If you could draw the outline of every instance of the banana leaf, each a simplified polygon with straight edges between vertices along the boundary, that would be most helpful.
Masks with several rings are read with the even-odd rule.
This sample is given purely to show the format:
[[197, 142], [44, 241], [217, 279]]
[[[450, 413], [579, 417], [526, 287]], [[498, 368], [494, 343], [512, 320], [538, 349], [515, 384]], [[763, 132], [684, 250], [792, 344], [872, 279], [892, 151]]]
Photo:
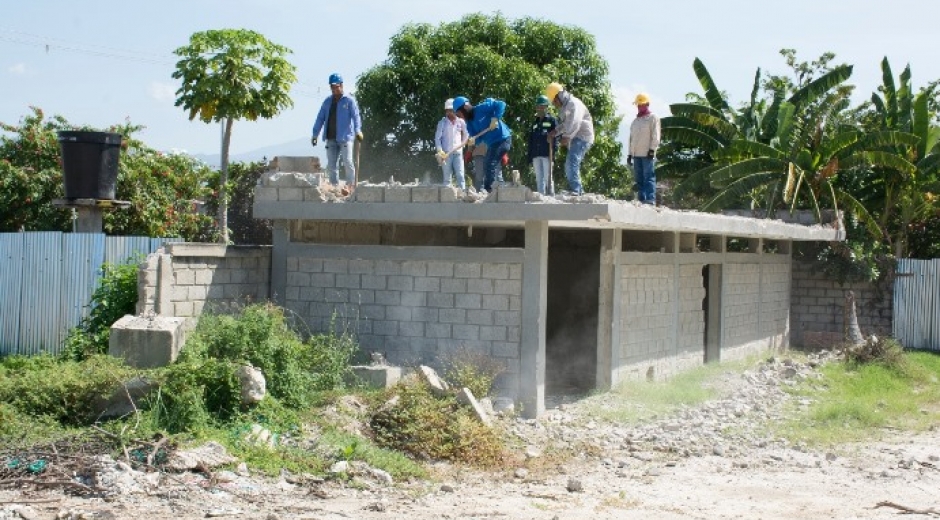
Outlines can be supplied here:
[[721, 91], [717, 87], [704, 64], [700, 59], [696, 57], [693, 63], [693, 68], [698, 79], [703, 89], [710, 106], [717, 110], [731, 112], [731, 109], [722, 95]]
[[728, 208], [743, 197], [750, 197], [751, 192], [755, 189], [773, 182], [779, 174], [776, 172], [757, 172], [737, 179], [726, 187], [719, 193], [701, 208], [705, 211], [711, 211]]
[[846, 81], [851, 76], [853, 68], [851, 65], [840, 65], [796, 91], [788, 100], [792, 105], [803, 106], [809, 104], [823, 96], [831, 89]]
[[734, 183], [736, 179], [758, 173], [771, 172], [781, 177], [786, 175], [787, 169], [787, 162], [783, 160], [761, 157], [743, 160], [730, 164], [722, 165], [714, 170], [711, 176], [712, 180], [712, 185], [717, 188], [722, 188]]

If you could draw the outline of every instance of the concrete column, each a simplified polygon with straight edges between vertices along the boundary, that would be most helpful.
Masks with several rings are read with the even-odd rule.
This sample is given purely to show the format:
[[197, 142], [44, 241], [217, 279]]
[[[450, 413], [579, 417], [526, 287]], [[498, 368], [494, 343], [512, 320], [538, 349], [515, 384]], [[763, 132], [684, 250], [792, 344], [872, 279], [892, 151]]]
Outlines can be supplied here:
[[103, 233], [103, 209], [95, 206], [75, 206], [77, 217], [75, 224], [75, 233]]
[[270, 299], [279, 305], [284, 305], [285, 301], [287, 273], [287, 251], [290, 240], [290, 231], [289, 227], [290, 221], [281, 219], [274, 221], [272, 227], [272, 241], [273, 243], [271, 265], [270, 284]]
[[609, 390], [613, 384], [613, 375], [614, 369], [619, 363], [619, 358], [616, 354], [619, 350], [619, 344], [620, 274], [619, 256], [621, 252], [623, 231], [619, 229], [605, 229], [601, 231], [600, 272], [598, 314], [596, 385], [597, 390]]
[[548, 221], [526, 221], [525, 226], [525, 251], [523, 273], [522, 302], [522, 320], [520, 382], [519, 392], [523, 415], [527, 418], [536, 418], [545, 411], [546, 329], [547, 299]]
[[172, 256], [169, 254], [158, 254], [157, 281], [157, 292], [155, 304], [155, 314], [163, 316], [173, 316], [174, 310], [172, 306], [171, 291], [175, 284], [173, 276], [172, 261]]

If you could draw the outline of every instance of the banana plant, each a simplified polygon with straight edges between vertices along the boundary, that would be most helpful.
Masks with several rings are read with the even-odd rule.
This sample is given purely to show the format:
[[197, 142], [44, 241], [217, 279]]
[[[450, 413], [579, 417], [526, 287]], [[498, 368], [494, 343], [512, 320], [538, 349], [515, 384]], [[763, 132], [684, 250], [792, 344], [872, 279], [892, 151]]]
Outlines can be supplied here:
[[912, 223], [936, 214], [940, 207], [937, 195], [940, 189], [940, 128], [932, 124], [933, 116], [928, 108], [932, 93], [931, 89], [922, 89], [915, 95], [912, 88], [910, 65], [899, 76], [899, 85], [895, 82], [888, 58], [881, 61], [882, 85], [877, 92], [872, 94], [871, 103], [877, 133], [902, 133], [913, 138], [902, 142], [886, 142], [870, 151], [868, 155], [860, 157], [861, 165], [869, 165], [869, 170], [859, 170], [862, 177], [853, 183], [859, 191], [860, 199], [876, 210], [879, 226], [887, 232], [885, 236], [898, 259], [907, 255], [908, 229]]

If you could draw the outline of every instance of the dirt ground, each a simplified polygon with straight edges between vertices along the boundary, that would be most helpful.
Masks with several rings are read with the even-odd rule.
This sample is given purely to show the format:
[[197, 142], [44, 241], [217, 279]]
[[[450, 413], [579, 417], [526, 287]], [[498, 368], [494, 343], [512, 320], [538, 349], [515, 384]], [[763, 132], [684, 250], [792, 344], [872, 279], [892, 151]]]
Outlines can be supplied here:
[[[491, 474], [448, 465], [435, 465], [433, 481], [401, 482], [390, 485], [364, 479], [343, 482], [336, 480], [263, 479], [231, 473], [212, 482], [194, 474], [137, 474], [135, 484], [101, 499], [72, 496], [59, 489], [0, 489], [0, 520], [14, 519], [145, 518], [157, 520], [180, 520], [212, 517], [239, 519], [541, 519], [709, 519], [722, 518], [773, 519], [868, 519], [940, 517], [940, 426], [922, 434], [888, 429], [880, 441], [818, 451], [761, 436], [757, 429], [759, 421], [779, 419], [783, 403], [779, 373], [791, 377], [802, 369], [779, 364], [729, 381], [739, 387], [722, 400], [629, 427], [595, 421], [586, 413], [613, 395], [555, 404], [538, 422], [505, 417], [498, 422], [518, 439], [519, 465]], [[567, 445], [581, 452], [563, 463], [553, 462], [552, 449]]]

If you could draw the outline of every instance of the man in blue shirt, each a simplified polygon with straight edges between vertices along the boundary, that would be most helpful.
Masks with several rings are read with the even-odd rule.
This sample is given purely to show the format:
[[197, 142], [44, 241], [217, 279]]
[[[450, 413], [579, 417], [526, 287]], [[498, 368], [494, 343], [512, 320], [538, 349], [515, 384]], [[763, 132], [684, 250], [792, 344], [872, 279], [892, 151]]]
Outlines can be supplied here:
[[511, 131], [501, 119], [505, 112], [506, 105], [504, 101], [496, 99], [488, 98], [476, 106], [472, 105], [466, 97], [460, 96], [454, 99], [454, 109], [456, 114], [467, 122], [467, 131], [471, 136], [467, 144], [473, 146], [478, 141], [487, 145], [486, 158], [486, 176], [484, 182], [483, 189], [488, 192], [492, 191], [495, 180], [502, 177], [502, 158], [511, 149]]
[[323, 138], [326, 142], [327, 154], [327, 167], [330, 177], [330, 183], [335, 186], [339, 183], [339, 167], [338, 160], [341, 156], [345, 169], [347, 186], [351, 189], [355, 188], [356, 176], [356, 166], [353, 162], [353, 139], [360, 142], [363, 138], [359, 108], [354, 98], [343, 93], [343, 78], [338, 73], [330, 74], [329, 81], [332, 96], [327, 97], [322, 104], [312, 130], [311, 145], [316, 146], [322, 129]]

